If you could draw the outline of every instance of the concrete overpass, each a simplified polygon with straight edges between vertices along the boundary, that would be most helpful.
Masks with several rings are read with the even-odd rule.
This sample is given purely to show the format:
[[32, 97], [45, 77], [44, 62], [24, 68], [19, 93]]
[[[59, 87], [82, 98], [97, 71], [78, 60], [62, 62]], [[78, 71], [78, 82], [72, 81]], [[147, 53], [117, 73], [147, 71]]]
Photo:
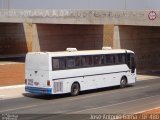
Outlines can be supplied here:
[[[98, 10], [53, 10], [49, 9], [43, 10], [18, 10], [12, 9], [14, 10], [8, 9], [10, 10], [6, 9], [4, 10], [0, 10], [0, 22], [15, 23], [35, 23], [58, 24], [104, 24], [125, 25], [147, 26], [160, 26], [160, 20], [159, 22], [160, 16], [160, 11], [153, 11], [155, 12], [156, 16], [156, 19], [154, 20], [150, 20], [148, 16], [151, 11], [152, 10], [144, 11], [118, 11]], [[154, 14], [154, 13], [152, 14], [153, 16]]]
[[58, 51], [64, 50], [68, 47], [75, 47], [80, 50], [93, 49], [101, 49], [102, 46], [111, 46], [114, 48], [119, 48], [130, 49], [136, 52], [137, 58], [137, 65], [138, 69], [143, 70], [156, 70], [160, 68], [160, 60], [159, 62], [160, 55], [159, 42], [160, 36], [160, 11], [118, 11], [96, 10], [53, 10], [49, 9], [43, 10], [15, 10], [7, 9], [5, 10], [0, 10], [0, 54], [4, 56], [5, 55], [11, 55], [24, 54], [30, 51]]

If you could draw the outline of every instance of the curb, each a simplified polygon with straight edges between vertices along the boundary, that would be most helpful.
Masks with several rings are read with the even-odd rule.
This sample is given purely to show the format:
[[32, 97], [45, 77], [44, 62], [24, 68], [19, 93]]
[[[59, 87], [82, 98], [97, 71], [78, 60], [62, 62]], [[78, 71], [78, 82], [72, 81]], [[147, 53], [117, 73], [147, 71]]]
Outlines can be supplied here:
[[149, 76], [141, 75], [137, 75], [137, 81], [150, 80], [160, 78], [160, 76]]
[[25, 87], [25, 84], [21, 84], [23, 85], [18, 85], [6, 86], [0, 87], [0, 90], [11, 89], [17, 88], [21, 88]]

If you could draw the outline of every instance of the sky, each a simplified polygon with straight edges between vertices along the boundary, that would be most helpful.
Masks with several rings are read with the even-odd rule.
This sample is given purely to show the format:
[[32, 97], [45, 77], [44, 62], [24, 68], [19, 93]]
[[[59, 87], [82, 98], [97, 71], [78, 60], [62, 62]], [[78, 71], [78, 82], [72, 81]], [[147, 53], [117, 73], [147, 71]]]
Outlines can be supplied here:
[[159, 10], [160, 8], [160, 0], [0, 0], [0, 9], [37, 9], [98, 9], [115, 10]]

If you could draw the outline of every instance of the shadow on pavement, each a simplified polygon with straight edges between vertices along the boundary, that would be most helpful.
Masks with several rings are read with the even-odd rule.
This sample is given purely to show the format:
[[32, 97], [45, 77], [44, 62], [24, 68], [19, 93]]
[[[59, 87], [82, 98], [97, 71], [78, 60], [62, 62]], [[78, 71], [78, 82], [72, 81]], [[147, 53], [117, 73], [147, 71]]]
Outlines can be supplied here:
[[[27, 93], [23, 93], [23, 96], [31, 98], [40, 99], [47, 100], [60, 99], [64, 98], [73, 97], [70, 93], [64, 94], [53, 95], [43, 94], [39, 94]], [[84, 95], [98, 93], [106, 91], [109, 91], [121, 89], [123, 89], [119, 87], [120, 86], [115, 86], [113, 87], [109, 87], [97, 89], [84, 91], [80, 92], [81, 93], [77, 96], [83, 96]], [[124, 89], [126, 89], [133, 86], [134, 85], [128, 85], [126, 88], [122, 88]]]

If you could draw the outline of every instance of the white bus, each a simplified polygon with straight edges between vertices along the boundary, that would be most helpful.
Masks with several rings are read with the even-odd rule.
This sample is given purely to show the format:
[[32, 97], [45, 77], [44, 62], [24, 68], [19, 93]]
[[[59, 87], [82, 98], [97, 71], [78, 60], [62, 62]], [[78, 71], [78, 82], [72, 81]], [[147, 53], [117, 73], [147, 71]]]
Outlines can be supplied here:
[[131, 50], [115, 49], [90, 50], [84, 51], [78, 51], [71, 48], [66, 51], [60, 52], [34, 52], [26, 54], [25, 73], [25, 90], [28, 92], [42, 94], [59, 94], [70, 93], [74, 96], [79, 94], [80, 91], [82, 91], [101, 88], [105, 87], [116, 86], [118, 85], [123, 88], [130, 84], [134, 84], [136, 81], [136, 74], [135, 57], [134, 52], [130, 51]]

